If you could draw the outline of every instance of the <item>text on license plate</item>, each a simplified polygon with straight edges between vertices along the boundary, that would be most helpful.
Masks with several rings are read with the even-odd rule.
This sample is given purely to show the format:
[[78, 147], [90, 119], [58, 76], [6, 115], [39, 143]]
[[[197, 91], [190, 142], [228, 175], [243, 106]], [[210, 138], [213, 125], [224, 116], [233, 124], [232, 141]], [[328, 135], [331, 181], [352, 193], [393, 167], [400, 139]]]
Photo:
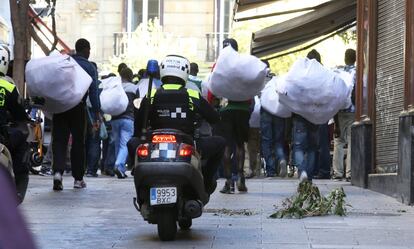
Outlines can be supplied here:
[[158, 188], [151, 188], [150, 191], [150, 205], [156, 205], [167, 204], [176, 203], [177, 199], [177, 188], [175, 187], [162, 187]]

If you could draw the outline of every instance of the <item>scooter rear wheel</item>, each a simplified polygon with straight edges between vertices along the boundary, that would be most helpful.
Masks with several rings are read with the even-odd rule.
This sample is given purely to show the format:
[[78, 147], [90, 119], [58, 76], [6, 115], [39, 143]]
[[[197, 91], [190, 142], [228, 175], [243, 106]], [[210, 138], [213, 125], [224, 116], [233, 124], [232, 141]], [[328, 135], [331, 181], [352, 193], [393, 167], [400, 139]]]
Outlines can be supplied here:
[[158, 223], [157, 221], [158, 235], [161, 241], [169, 241], [174, 240], [177, 232], [176, 215], [176, 211], [172, 208], [164, 208], [159, 210], [158, 215]]
[[189, 230], [192, 225], [192, 220], [191, 218], [187, 218], [185, 219], [180, 219], [178, 222], [179, 227], [183, 230]]

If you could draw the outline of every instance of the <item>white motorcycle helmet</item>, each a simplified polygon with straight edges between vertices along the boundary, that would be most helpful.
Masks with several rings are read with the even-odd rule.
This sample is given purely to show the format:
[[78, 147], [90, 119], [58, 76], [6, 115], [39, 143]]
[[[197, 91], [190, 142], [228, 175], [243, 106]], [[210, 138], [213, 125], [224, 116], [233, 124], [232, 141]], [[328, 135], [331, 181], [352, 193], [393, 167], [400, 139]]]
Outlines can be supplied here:
[[161, 81], [164, 77], [171, 76], [176, 77], [182, 79], [184, 84], [187, 80], [189, 75], [190, 67], [190, 62], [184, 57], [176, 55], [169, 55], [161, 62], [160, 67], [160, 73]]
[[9, 51], [6, 46], [2, 45], [0, 45], [0, 74], [2, 74], [6, 75], [8, 70], [9, 62], [10, 58], [10, 54]]

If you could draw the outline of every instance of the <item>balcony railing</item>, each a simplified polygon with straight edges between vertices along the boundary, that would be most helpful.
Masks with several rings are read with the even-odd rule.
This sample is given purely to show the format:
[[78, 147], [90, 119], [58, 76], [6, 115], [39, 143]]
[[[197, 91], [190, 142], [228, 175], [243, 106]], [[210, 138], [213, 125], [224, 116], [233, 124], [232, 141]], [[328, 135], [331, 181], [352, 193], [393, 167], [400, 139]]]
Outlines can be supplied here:
[[[183, 40], [187, 39], [195, 40], [196, 45], [195, 47], [195, 51], [198, 56], [200, 60], [204, 60], [207, 62], [214, 62], [218, 56], [219, 52], [221, 48], [221, 43], [222, 39], [228, 38], [229, 34], [227, 33], [220, 34], [218, 33], [206, 33], [204, 37], [177, 37], [177, 39], [183, 39]], [[131, 33], [123, 32], [119, 33], [114, 33], [113, 38], [114, 36], [114, 41], [113, 54], [116, 56], [120, 56], [128, 51], [128, 38], [131, 37]]]

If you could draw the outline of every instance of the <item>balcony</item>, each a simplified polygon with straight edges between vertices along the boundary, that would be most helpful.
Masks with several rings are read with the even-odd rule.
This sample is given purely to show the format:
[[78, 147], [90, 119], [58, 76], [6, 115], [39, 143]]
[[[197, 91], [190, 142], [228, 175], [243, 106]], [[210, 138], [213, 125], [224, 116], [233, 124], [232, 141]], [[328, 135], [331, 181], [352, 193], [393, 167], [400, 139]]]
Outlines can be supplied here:
[[[204, 37], [188, 37], [168, 36], [178, 43], [179, 47], [187, 49], [186, 54], [189, 54], [199, 61], [210, 62], [214, 62], [218, 56], [219, 52], [221, 48], [221, 40], [228, 38], [229, 34], [228, 33], [224, 33], [220, 35], [219, 33], [206, 33]], [[113, 34], [114, 39], [113, 56], [120, 56], [128, 51], [128, 44], [133, 33], [121, 32]]]

